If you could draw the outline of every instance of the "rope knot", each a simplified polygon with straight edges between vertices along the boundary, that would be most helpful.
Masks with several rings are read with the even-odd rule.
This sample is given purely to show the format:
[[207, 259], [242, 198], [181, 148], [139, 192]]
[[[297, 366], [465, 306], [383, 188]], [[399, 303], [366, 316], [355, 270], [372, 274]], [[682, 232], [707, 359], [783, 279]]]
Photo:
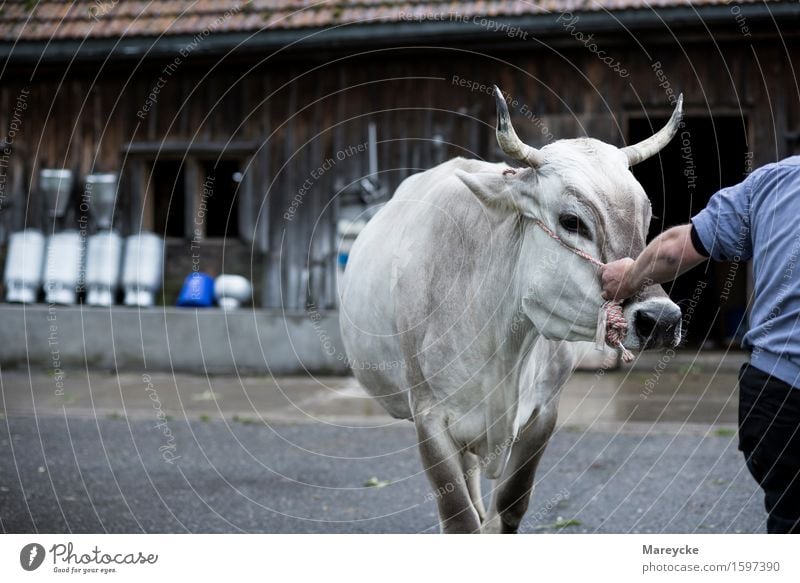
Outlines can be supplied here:
[[627, 334], [628, 325], [623, 313], [621, 302], [617, 301], [607, 301], [601, 306], [598, 322], [596, 344], [601, 345], [605, 343], [620, 350], [622, 361], [628, 363], [634, 360], [634, 354], [624, 347], [623, 342]]

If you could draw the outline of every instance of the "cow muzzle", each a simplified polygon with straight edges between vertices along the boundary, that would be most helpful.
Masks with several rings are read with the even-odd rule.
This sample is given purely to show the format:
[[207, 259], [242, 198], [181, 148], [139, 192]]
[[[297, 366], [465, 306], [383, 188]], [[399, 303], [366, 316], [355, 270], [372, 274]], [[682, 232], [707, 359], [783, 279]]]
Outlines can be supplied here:
[[632, 349], [647, 350], [667, 347], [674, 348], [680, 343], [682, 336], [682, 315], [679, 307], [673, 302], [667, 298], [654, 298], [633, 304], [625, 311], [629, 326], [625, 346]]

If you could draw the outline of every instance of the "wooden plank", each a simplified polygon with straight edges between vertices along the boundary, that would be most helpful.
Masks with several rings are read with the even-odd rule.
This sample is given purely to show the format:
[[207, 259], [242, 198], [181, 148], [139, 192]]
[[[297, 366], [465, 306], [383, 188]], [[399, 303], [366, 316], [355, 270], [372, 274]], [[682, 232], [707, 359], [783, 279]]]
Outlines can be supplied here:
[[192, 238], [194, 231], [199, 230], [200, 236], [204, 238], [206, 233], [206, 226], [205, 221], [198, 221], [202, 224], [197, 224], [198, 213], [201, 209], [203, 190], [202, 184], [204, 179], [201, 175], [201, 169], [197, 159], [193, 157], [187, 157], [183, 163], [184, 181], [184, 216], [185, 220], [184, 235], [187, 238]]
[[[285, 281], [283, 288], [283, 305], [290, 310], [296, 310], [300, 308], [299, 298], [301, 293], [303, 264], [302, 256], [297, 253], [297, 246], [301, 240], [298, 234], [302, 228], [303, 204], [301, 204], [292, 222], [285, 223], [284, 230], [286, 236], [284, 243], [285, 260], [282, 264]], [[284, 143], [285, 159], [287, 164], [284, 170], [285, 179], [282, 181], [285, 187], [282, 192], [282, 201], [284, 205], [297, 190], [297, 164], [296, 160], [297, 138], [297, 117], [292, 115], [297, 109], [297, 83], [292, 83], [288, 89], [288, 101], [284, 119], [288, 120], [285, 126]], [[295, 74], [289, 73], [294, 78]]]
[[253, 244], [253, 233], [255, 226], [254, 219], [255, 215], [253, 211], [253, 201], [254, 177], [256, 173], [256, 169], [255, 156], [250, 156], [243, 161], [242, 170], [243, 174], [242, 181], [240, 182], [235, 195], [238, 199], [237, 214], [237, 218], [239, 226], [239, 238], [243, 241], [249, 244]]
[[130, 160], [129, 164], [130, 171], [129, 214], [127, 227], [128, 231], [134, 233], [139, 231], [140, 225], [142, 230], [147, 230], [152, 231], [154, 228], [154, 216], [152, 194], [147, 192], [147, 180], [145, 164], [143, 160]]
[[157, 141], [130, 142], [122, 145], [122, 152], [132, 156], [139, 155], [153, 155], [158, 154], [159, 158], [166, 157], [182, 158], [186, 155], [204, 156], [211, 156], [223, 158], [229, 158], [240, 157], [244, 155], [252, 155], [258, 148], [260, 144], [257, 140], [243, 140], [227, 143], [223, 141], [196, 141], [170, 140], [165, 142]]

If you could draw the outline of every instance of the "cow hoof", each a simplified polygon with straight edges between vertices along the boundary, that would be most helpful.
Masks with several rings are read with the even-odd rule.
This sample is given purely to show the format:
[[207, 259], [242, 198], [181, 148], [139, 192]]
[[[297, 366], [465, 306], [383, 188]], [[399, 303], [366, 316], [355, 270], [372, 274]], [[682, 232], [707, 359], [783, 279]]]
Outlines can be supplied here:
[[504, 522], [502, 522], [501, 529], [501, 534], [517, 534], [518, 532], [518, 526], [513, 526], [509, 525]]
[[502, 522], [499, 516], [495, 515], [496, 516], [488, 517], [486, 521], [482, 523], [481, 530], [482, 534], [502, 534]]

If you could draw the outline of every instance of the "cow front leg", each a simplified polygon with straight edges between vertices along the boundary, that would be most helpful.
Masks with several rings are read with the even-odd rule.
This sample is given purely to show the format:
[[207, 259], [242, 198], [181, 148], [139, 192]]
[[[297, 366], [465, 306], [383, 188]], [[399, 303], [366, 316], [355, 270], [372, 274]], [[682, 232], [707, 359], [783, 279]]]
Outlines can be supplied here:
[[522, 519], [527, 510], [533, 489], [536, 469], [555, 426], [557, 410], [554, 406], [538, 413], [522, 431], [518, 440], [514, 445], [507, 465], [503, 474], [496, 486], [490, 513], [483, 532], [510, 534], [517, 533]]
[[481, 470], [480, 457], [472, 453], [465, 451], [462, 455], [462, 463], [466, 482], [468, 490], [473, 506], [478, 514], [480, 522], [483, 523], [486, 514], [482, 499], [481, 486]]
[[415, 418], [419, 448], [424, 470], [433, 489], [433, 494], [437, 503], [440, 521], [440, 529], [442, 533], [474, 533], [480, 531], [480, 516], [473, 504], [462, 464], [462, 451], [454, 442], [449, 433], [444, 418], [434, 413], [427, 413]]

